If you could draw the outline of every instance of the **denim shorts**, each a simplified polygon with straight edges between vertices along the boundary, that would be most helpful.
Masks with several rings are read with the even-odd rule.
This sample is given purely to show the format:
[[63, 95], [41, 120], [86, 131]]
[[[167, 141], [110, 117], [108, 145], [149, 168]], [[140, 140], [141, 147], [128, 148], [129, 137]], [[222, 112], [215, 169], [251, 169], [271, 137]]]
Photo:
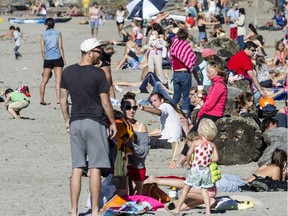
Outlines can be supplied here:
[[95, 20], [90, 20], [90, 25], [92, 30], [93, 29], [98, 28], [100, 23], [99, 20], [99, 19]]

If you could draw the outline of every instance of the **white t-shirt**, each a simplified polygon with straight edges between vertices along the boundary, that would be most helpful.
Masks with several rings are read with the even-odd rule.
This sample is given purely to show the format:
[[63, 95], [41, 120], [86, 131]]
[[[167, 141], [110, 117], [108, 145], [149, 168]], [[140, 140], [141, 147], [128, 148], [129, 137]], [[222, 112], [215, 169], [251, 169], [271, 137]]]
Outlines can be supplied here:
[[227, 15], [227, 16], [231, 21], [229, 26], [231, 27], [229, 28], [233, 28], [235, 27], [234, 23], [236, 18], [239, 18], [239, 10], [236, 10], [236, 11], [231, 8], [231, 9], [228, 10]]
[[21, 44], [20, 43], [21, 33], [15, 30], [13, 33], [14, 40], [15, 42], [15, 46], [20, 46]]
[[168, 103], [164, 103], [160, 105], [159, 108], [161, 110], [160, 123], [161, 139], [167, 139], [169, 143], [170, 142], [177, 141], [178, 138], [182, 137], [182, 130], [179, 117], [178, 116], [176, 112], [171, 105], [167, 104]]
[[120, 23], [124, 21], [125, 10], [124, 12], [124, 10], [122, 11], [117, 10], [116, 12], [117, 18], [116, 16], [116, 21]]

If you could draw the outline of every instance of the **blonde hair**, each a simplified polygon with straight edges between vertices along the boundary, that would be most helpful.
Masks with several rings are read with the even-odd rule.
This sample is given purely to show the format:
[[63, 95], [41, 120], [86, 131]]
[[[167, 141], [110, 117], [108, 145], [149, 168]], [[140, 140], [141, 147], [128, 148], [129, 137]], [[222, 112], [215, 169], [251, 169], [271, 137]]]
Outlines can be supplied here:
[[212, 120], [205, 118], [201, 120], [197, 131], [199, 135], [203, 136], [205, 138], [210, 141], [212, 141], [215, 137], [217, 134], [217, 129], [216, 125]]

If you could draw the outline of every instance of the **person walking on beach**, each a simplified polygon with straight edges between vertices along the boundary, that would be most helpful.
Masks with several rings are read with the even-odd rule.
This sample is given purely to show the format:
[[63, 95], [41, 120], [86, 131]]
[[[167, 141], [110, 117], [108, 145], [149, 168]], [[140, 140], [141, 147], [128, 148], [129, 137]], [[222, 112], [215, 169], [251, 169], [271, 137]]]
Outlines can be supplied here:
[[88, 18], [89, 12], [89, 8], [90, 0], [82, 0], [82, 4], [83, 8], [84, 17]]
[[89, 10], [89, 17], [91, 29], [91, 36], [94, 37], [98, 35], [98, 29], [100, 24], [99, 20], [100, 22], [100, 7], [99, 7], [97, 2], [94, 2], [92, 6]]
[[59, 103], [59, 89], [61, 76], [65, 62], [64, 52], [62, 40], [62, 36], [60, 32], [54, 29], [55, 22], [53, 18], [47, 18], [45, 21], [46, 30], [41, 36], [40, 40], [42, 56], [44, 60], [43, 70], [42, 77], [43, 77], [40, 86], [40, 105], [48, 105], [51, 103], [46, 103], [44, 99], [46, 85], [51, 77], [52, 69], [54, 69], [55, 77], [56, 91], [57, 103]]
[[125, 16], [126, 14], [124, 9], [122, 5], [119, 5], [119, 6], [115, 14], [116, 24], [118, 29], [118, 33], [120, 37], [122, 36], [122, 32], [125, 20]]
[[19, 57], [23, 57], [22, 56], [18, 51], [18, 50], [20, 47], [21, 46], [20, 39], [22, 36], [21, 32], [20, 34], [20, 29], [19, 27], [15, 28], [15, 26], [10, 26], [9, 29], [11, 33], [13, 36], [15, 44], [14, 47], [14, 52], [16, 61]]
[[[60, 106], [67, 130], [70, 134], [70, 139], [72, 162], [72, 173], [70, 185], [71, 204], [72, 209], [71, 216], [77, 216], [78, 204], [81, 188], [81, 178], [83, 170], [86, 166], [86, 155], [89, 158], [88, 167], [90, 173], [89, 182], [92, 201], [92, 216], [96, 216], [100, 215], [99, 202], [101, 183], [101, 174], [102, 170], [110, 168], [109, 151], [108, 137], [113, 138], [117, 131], [112, 105], [109, 98], [109, 85], [103, 70], [93, 65], [99, 64], [101, 54], [100, 43], [95, 37], [82, 41], [80, 48], [82, 55], [80, 62], [67, 67], [63, 72], [60, 85]], [[69, 111], [68, 98], [69, 94], [72, 101], [71, 115]], [[109, 128], [109, 134], [107, 134], [107, 128]]]

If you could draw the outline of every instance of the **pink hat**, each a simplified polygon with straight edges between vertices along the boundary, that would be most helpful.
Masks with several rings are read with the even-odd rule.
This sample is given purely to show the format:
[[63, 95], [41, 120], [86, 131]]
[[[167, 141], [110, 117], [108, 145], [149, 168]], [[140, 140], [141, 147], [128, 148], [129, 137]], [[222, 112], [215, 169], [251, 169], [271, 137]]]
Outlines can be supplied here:
[[209, 56], [212, 56], [217, 54], [217, 52], [209, 48], [204, 48], [206, 49], [203, 49], [202, 53], [202, 57], [205, 58]]

